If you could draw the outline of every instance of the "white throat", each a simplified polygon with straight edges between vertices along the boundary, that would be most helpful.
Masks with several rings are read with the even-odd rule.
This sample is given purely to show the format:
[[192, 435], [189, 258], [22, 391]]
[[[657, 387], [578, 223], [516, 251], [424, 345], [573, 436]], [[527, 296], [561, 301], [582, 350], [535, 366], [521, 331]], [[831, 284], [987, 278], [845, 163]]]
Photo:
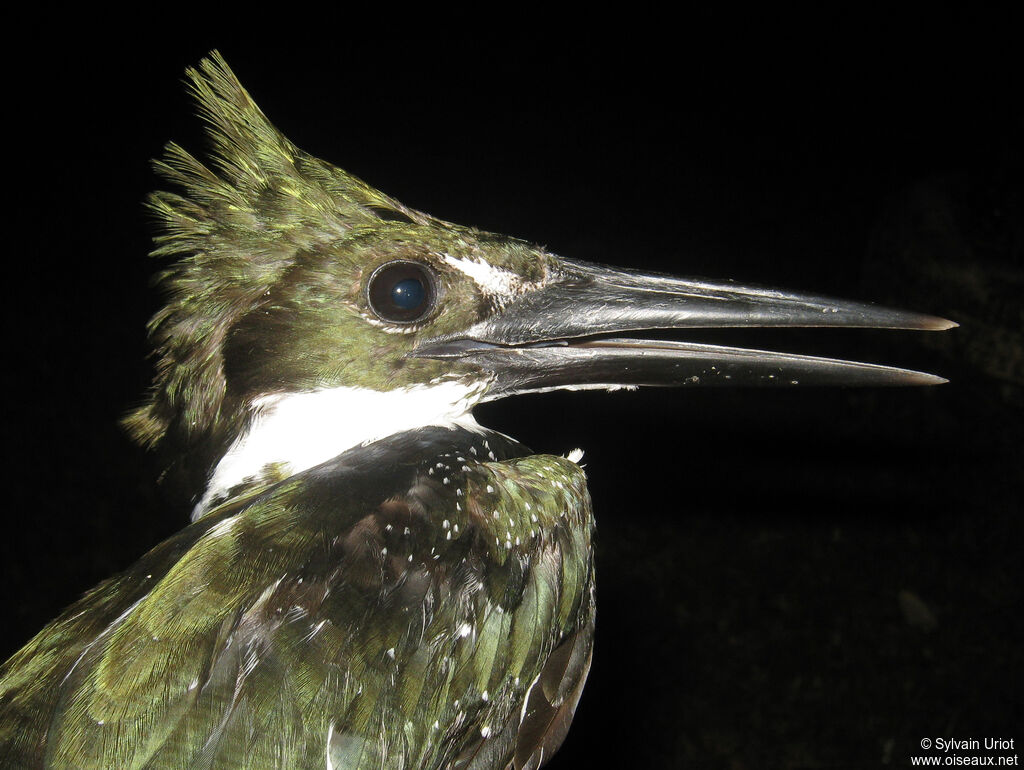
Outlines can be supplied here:
[[193, 521], [202, 516], [216, 500], [247, 480], [258, 478], [268, 465], [274, 466], [275, 475], [292, 475], [327, 461], [355, 446], [364, 445], [396, 433], [430, 425], [479, 429], [470, 411], [481, 398], [486, 386], [483, 382], [470, 384], [454, 381], [441, 382], [383, 391], [353, 387], [339, 387], [311, 392], [278, 394], [264, 397], [254, 402], [254, 416], [247, 430], [235, 441], [217, 464], [204, 494], [192, 513]]

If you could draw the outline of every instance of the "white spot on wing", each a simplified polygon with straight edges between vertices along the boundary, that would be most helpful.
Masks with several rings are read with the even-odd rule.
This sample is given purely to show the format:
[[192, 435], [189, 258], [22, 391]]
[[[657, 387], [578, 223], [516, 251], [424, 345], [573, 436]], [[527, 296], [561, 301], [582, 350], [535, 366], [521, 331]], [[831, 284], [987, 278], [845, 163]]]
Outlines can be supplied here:
[[237, 516], [231, 516], [219, 522], [208, 531], [208, 536], [214, 538], [223, 536], [229, 533], [237, 522]]
[[[523, 697], [520, 715], [520, 726], [525, 720], [527, 708], [533, 688], [537, 683], [540, 677], [539, 673], [533, 680], [527, 689]], [[517, 679], [517, 685], [518, 683], [518, 677]]]
[[334, 729], [333, 721], [329, 726], [326, 738], [326, 770], [335, 770], [331, 756], [331, 745]]

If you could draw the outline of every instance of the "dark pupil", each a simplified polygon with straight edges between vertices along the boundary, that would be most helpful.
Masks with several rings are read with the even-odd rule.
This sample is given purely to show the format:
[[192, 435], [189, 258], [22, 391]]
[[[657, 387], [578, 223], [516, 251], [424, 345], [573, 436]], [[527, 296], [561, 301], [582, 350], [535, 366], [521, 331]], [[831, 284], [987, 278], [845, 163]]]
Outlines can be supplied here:
[[419, 279], [409, 277], [398, 281], [394, 286], [391, 292], [392, 301], [398, 307], [404, 310], [414, 310], [424, 301], [425, 293], [423, 284]]
[[412, 261], [399, 261], [383, 265], [372, 274], [368, 288], [368, 299], [375, 314], [383, 320], [402, 323], [408, 323], [420, 320], [430, 313], [433, 308], [434, 299], [434, 285], [426, 266]]

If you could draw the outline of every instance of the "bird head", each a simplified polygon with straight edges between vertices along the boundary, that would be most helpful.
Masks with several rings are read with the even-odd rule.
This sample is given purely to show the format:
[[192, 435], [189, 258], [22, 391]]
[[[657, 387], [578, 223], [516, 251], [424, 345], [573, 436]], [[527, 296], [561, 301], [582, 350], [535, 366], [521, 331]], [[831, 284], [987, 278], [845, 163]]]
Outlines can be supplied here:
[[147, 401], [124, 420], [132, 435], [145, 446], [173, 445], [210, 484], [195, 512], [199, 515], [242, 485], [285, 476], [324, 461], [352, 446], [420, 425], [472, 423], [471, 410], [479, 401], [544, 390], [662, 385], [809, 384], [925, 384], [943, 381], [931, 375], [869, 364], [693, 343], [616, 338], [616, 334], [655, 329], [734, 326], [849, 326], [938, 330], [955, 325], [942, 319], [863, 304], [717, 281], [683, 279], [611, 268], [564, 258], [520, 240], [446, 222], [405, 206], [349, 174], [298, 149], [269, 122], [216, 51], [187, 73], [214, 146], [211, 163], [204, 163], [173, 143], [155, 167], [178, 191], [153, 193], [148, 203], [162, 225], [153, 254], [175, 260], [159, 277], [168, 301], [149, 324], [158, 359], [156, 379]]

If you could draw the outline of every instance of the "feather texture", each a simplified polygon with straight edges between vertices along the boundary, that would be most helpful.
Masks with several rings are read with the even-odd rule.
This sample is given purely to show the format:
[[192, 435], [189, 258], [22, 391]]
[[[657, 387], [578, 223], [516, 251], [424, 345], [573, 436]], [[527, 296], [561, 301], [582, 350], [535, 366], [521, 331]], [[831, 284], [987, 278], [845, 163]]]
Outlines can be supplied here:
[[[560, 742], [585, 675], [592, 636], [591, 517], [581, 470], [565, 458], [525, 455], [523, 448], [496, 435], [425, 428], [361, 448], [272, 487], [248, 502], [224, 505], [148, 554], [132, 569], [92, 591], [42, 632], [3, 668], [0, 689], [0, 765], [17, 767], [146, 768], [295, 768], [332, 766], [338, 768], [499, 767], [515, 760], [515, 768], [534, 766]], [[470, 449], [497, 452], [495, 461], [473, 461]], [[458, 512], [454, 503], [469, 498], [487, 503]], [[564, 496], [551, 498], [552, 478], [566, 487]], [[553, 617], [560, 604], [572, 608], [562, 620]]]

